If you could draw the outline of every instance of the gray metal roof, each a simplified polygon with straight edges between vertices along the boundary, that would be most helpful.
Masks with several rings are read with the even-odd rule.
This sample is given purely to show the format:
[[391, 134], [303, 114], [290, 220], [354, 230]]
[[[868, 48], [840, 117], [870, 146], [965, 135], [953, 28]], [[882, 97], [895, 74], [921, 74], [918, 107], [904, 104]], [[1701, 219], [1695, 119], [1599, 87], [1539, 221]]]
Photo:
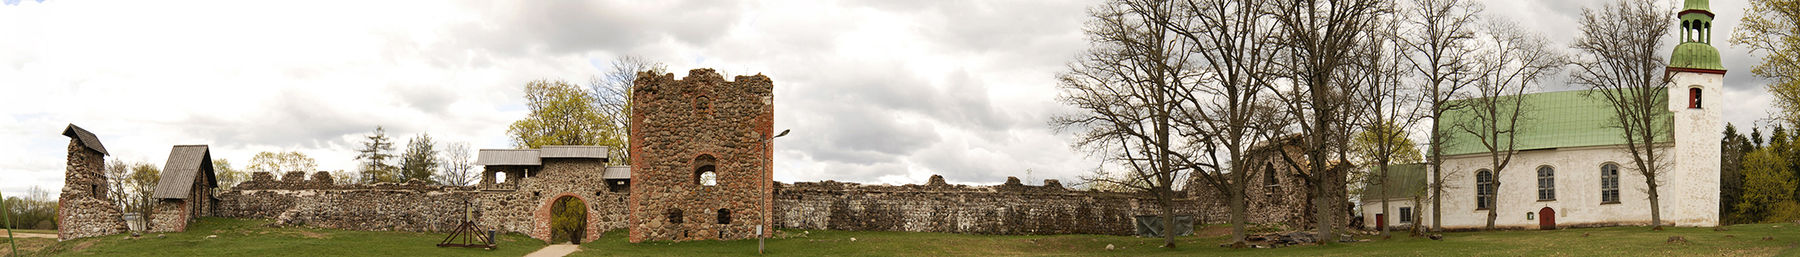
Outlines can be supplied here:
[[541, 165], [540, 152], [536, 149], [481, 149], [478, 154], [477, 165]]
[[541, 158], [592, 158], [607, 159], [609, 147], [605, 146], [590, 146], [568, 145], [549, 145], [540, 147]]
[[216, 188], [217, 184], [210, 158], [208, 146], [204, 145], [178, 145], [173, 147], [169, 157], [161, 172], [161, 178], [153, 194], [153, 198], [160, 199], [187, 199], [191, 193], [196, 176], [205, 176], [207, 186]]
[[62, 134], [75, 139], [83, 146], [101, 153], [104, 155], [110, 155], [95, 135], [88, 131], [72, 124], [69, 124]]
[[603, 173], [603, 179], [630, 179], [631, 175], [631, 171], [630, 166], [612, 166], [605, 169]]

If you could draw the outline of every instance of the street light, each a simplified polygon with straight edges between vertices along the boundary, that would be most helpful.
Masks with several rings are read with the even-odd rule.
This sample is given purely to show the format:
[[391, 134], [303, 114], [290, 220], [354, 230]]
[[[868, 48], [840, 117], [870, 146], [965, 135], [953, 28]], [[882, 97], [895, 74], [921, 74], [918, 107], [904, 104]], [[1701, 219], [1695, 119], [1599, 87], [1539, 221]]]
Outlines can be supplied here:
[[762, 159], [763, 167], [770, 169], [764, 172], [765, 178], [762, 182], [763, 191], [767, 194], [763, 203], [764, 211], [763, 215], [764, 221], [758, 226], [759, 254], [763, 254], [765, 247], [764, 243], [767, 236], [768, 224], [772, 222], [771, 216], [772, 208], [768, 205], [772, 204], [772, 193], [768, 187], [772, 182], [772, 169], [771, 164], [773, 156], [773, 139], [785, 136], [789, 134], [790, 130], [785, 129], [774, 136], [763, 139], [763, 143], [769, 154], [768, 158]]

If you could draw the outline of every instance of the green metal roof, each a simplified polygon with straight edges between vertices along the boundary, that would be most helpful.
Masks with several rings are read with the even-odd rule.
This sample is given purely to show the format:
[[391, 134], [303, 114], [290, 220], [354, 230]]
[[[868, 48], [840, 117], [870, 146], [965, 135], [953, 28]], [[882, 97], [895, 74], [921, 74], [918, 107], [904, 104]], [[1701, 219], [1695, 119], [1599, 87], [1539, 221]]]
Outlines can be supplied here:
[[1712, 46], [1703, 43], [1691, 42], [1686, 42], [1676, 46], [1671, 56], [1669, 67], [1686, 68], [1718, 70], [1722, 70], [1726, 69], [1722, 65], [1718, 51]]
[[[1398, 164], [1390, 165], [1391, 170], [1387, 173], [1388, 177], [1385, 186], [1376, 177], [1371, 177], [1365, 182], [1360, 199], [1365, 202], [1375, 200], [1383, 199], [1381, 189], [1383, 185], [1387, 188], [1385, 199], [1402, 198], [1409, 198], [1420, 192], [1425, 186], [1427, 181], [1426, 170], [1427, 166], [1420, 163], [1413, 164]], [[1379, 167], [1374, 169], [1378, 171]]]
[[1709, 10], [1708, 0], [1686, 0], [1684, 4], [1684, 10]]
[[[1591, 90], [1574, 90], [1501, 97], [1524, 97], [1524, 110], [1518, 122], [1515, 151], [1571, 147], [1617, 145], [1625, 143], [1622, 133], [1615, 123], [1613, 109], [1598, 93], [1587, 95]], [[1445, 143], [1443, 154], [1447, 156], [1489, 152], [1479, 139], [1455, 125], [1476, 118], [1469, 105], [1462, 108], [1445, 112], [1442, 119], [1437, 120]], [[1663, 125], [1659, 142], [1670, 142], [1670, 112], [1661, 111]], [[1470, 100], [1460, 100], [1453, 103], [1460, 105], [1468, 104]]]

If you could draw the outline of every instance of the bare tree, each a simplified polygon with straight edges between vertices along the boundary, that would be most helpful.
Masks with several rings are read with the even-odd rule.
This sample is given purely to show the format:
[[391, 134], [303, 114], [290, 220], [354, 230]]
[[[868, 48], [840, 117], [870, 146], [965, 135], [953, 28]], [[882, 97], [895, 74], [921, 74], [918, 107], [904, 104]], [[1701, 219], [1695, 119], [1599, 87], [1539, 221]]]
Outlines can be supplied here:
[[1191, 23], [1159, 22], [1185, 39], [1196, 43], [1194, 54], [1199, 55], [1195, 66], [1203, 82], [1194, 89], [1197, 94], [1177, 97], [1191, 97], [1197, 110], [1172, 119], [1178, 126], [1188, 128], [1203, 139], [1194, 141], [1204, 163], [1227, 164], [1221, 168], [1215, 165], [1190, 164], [1192, 179], [1226, 198], [1232, 226], [1232, 246], [1241, 247], [1246, 237], [1247, 201], [1245, 186], [1250, 184], [1250, 163], [1245, 154], [1265, 138], [1263, 131], [1274, 130], [1280, 125], [1273, 121], [1278, 106], [1262, 103], [1272, 93], [1267, 85], [1269, 74], [1275, 67], [1273, 60], [1278, 49], [1274, 46], [1275, 24], [1265, 11], [1267, 1], [1229, 0], [1191, 0], [1179, 4], [1181, 13], [1193, 19]]
[[[1360, 127], [1362, 131], [1352, 142], [1362, 153], [1360, 157], [1374, 173], [1367, 178], [1373, 181], [1380, 199], [1382, 213], [1386, 213], [1389, 208], [1389, 172], [1394, 161], [1417, 161], [1417, 152], [1407, 131], [1421, 119], [1413, 104], [1418, 103], [1418, 95], [1404, 82], [1409, 72], [1402, 67], [1406, 64], [1403, 58], [1397, 58], [1405, 49], [1396, 32], [1400, 24], [1395, 20], [1387, 20], [1382, 23], [1385, 28], [1367, 39], [1361, 65], [1367, 85], [1359, 95], [1358, 102], [1365, 104], [1366, 113]], [[1384, 224], [1394, 224], [1385, 220], [1391, 219], [1393, 215], [1381, 215]], [[1385, 237], [1390, 231], [1385, 225], [1379, 232]], [[1398, 17], [1388, 16], [1393, 19]]]
[[1481, 11], [1480, 5], [1463, 0], [1410, 0], [1408, 5], [1402, 8], [1401, 14], [1403, 25], [1399, 31], [1403, 40], [1399, 41], [1406, 51], [1402, 58], [1407, 61], [1412, 71], [1418, 74], [1423, 81], [1420, 85], [1426, 112], [1423, 117], [1433, 120], [1429, 126], [1427, 161], [1431, 172], [1430, 186], [1432, 231], [1441, 231], [1441, 195], [1443, 191], [1442, 149], [1447, 148], [1442, 122], [1437, 122], [1445, 112], [1455, 109], [1459, 91], [1473, 83], [1472, 66], [1463, 58], [1474, 50], [1467, 41], [1475, 37], [1478, 27], [1476, 18]]
[[[667, 72], [667, 68], [664, 64], [640, 57], [627, 55], [616, 59], [612, 63], [612, 70], [590, 80], [588, 87], [597, 95], [596, 101], [603, 116], [610, 120], [614, 128], [621, 130], [629, 130], [630, 126], [631, 102], [631, 89], [640, 72], [648, 72], [656, 74], [662, 74]], [[626, 164], [629, 160], [627, 148], [629, 136], [619, 139], [620, 144], [609, 149], [614, 164]], [[610, 133], [616, 135], [628, 135], [627, 133]]]
[[1299, 148], [1305, 160], [1297, 160], [1286, 154], [1279, 154], [1290, 168], [1298, 172], [1309, 189], [1307, 194], [1321, 245], [1336, 241], [1335, 220], [1348, 214], [1344, 163], [1348, 163], [1345, 144], [1358, 108], [1351, 98], [1363, 84], [1349, 82], [1355, 78], [1356, 53], [1378, 23], [1378, 17], [1386, 13], [1384, 0], [1349, 0], [1333, 1], [1303, 0], [1299, 1], [1270, 1], [1272, 17], [1277, 21], [1279, 36], [1278, 45], [1282, 48], [1280, 74], [1286, 79], [1271, 85], [1288, 85], [1276, 99], [1285, 104], [1285, 116], [1296, 121], [1291, 127], [1300, 134]]
[[130, 181], [131, 165], [117, 158], [108, 160], [105, 169], [106, 181], [108, 188], [107, 197], [114, 202], [116, 208], [123, 210], [128, 207], [127, 202], [131, 195], [127, 186]]
[[1572, 46], [1581, 53], [1570, 78], [1576, 83], [1591, 88], [1586, 95], [1605, 100], [1615, 117], [1608, 127], [1618, 128], [1625, 140], [1626, 150], [1632, 158], [1631, 168], [1644, 177], [1647, 185], [1653, 226], [1661, 227], [1658, 176], [1668, 168], [1667, 152], [1659, 148], [1659, 140], [1666, 140], [1668, 115], [1666, 63], [1662, 57], [1663, 38], [1669, 34], [1668, 28], [1673, 26], [1673, 10], [1657, 6], [1658, 1], [1616, 1], [1600, 10], [1584, 9], [1580, 35]]
[[1058, 100], [1080, 109], [1082, 113], [1056, 116], [1050, 123], [1060, 130], [1078, 130], [1078, 135], [1073, 147], [1106, 157], [1105, 161], [1125, 174], [1121, 176], [1099, 176], [1084, 178], [1091, 183], [1104, 183], [1129, 188], [1154, 197], [1162, 212], [1164, 247], [1174, 247], [1174, 189], [1177, 181], [1186, 181], [1184, 175], [1195, 162], [1187, 160], [1188, 135], [1194, 134], [1176, 125], [1174, 120], [1194, 111], [1193, 90], [1200, 78], [1191, 66], [1194, 42], [1180, 39], [1171, 28], [1191, 22], [1191, 16], [1181, 15], [1175, 2], [1158, 0], [1111, 0], [1089, 10], [1092, 19], [1085, 28], [1092, 47], [1057, 77], [1064, 93]]
[[1478, 201], [1487, 201], [1488, 214], [1486, 228], [1492, 230], [1495, 226], [1498, 206], [1494, 198], [1502, 184], [1500, 178], [1516, 153], [1516, 137], [1520, 132], [1519, 122], [1530, 111], [1524, 94], [1532, 90], [1537, 82], [1548, 75], [1556, 73], [1565, 62], [1562, 56], [1545, 47], [1549, 43], [1537, 35], [1529, 35], [1514, 25], [1501, 20], [1489, 21], [1487, 46], [1483, 53], [1476, 57], [1479, 66], [1474, 98], [1465, 100], [1469, 117], [1454, 125], [1476, 139], [1487, 152], [1489, 163], [1487, 167], [1491, 175], [1489, 184], [1485, 185], [1491, 193]]
[[447, 144], [442, 154], [443, 165], [441, 167], [443, 170], [439, 175], [438, 182], [445, 185], [460, 186], [465, 186], [477, 181], [476, 176], [479, 174], [475, 170], [472, 156], [467, 143], [458, 142]]

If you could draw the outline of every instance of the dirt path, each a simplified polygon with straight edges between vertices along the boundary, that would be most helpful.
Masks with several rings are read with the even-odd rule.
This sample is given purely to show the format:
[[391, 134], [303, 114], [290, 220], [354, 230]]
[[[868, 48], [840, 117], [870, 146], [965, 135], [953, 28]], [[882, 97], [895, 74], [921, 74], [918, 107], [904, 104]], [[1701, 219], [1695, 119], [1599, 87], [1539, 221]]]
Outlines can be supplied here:
[[[12, 233], [12, 237], [25, 238], [57, 238], [57, 235], [53, 234], [27, 233], [25, 232], [16, 232]], [[6, 234], [6, 230], [0, 228], [0, 237], [4, 237]]]
[[566, 244], [556, 244], [547, 246], [544, 248], [526, 255], [526, 257], [561, 257], [570, 254], [579, 250], [578, 245]]

